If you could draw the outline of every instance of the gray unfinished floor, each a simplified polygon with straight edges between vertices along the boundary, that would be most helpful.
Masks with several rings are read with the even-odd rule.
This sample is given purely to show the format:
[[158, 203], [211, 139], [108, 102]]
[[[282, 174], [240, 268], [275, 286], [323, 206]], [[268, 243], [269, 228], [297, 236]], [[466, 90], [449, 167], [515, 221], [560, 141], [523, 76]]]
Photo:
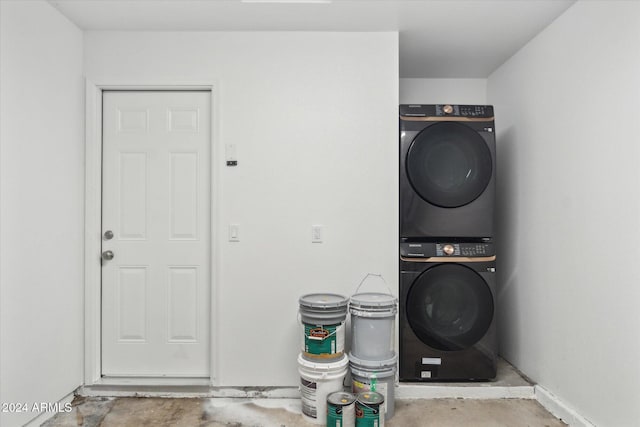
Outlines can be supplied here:
[[[44, 427], [165, 427], [312, 427], [302, 418], [300, 398], [254, 398], [205, 397], [197, 398], [119, 397], [77, 397], [73, 403], [73, 412], [61, 413], [44, 423]], [[558, 427], [566, 425], [544, 409], [533, 397], [533, 385], [508, 363], [499, 358], [496, 381], [473, 383], [436, 383], [422, 384], [402, 383], [396, 390], [395, 417], [386, 423], [386, 427], [543, 427]], [[116, 388], [90, 390], [95, 393], [101, 390], [104, 396], [113, 396], [123, 391]], [[145, 394], [144, 390], [130, 391], [128, 396]], [[291, 395], [297, 397], [298, 392], [293, 388]]]
[[[161, 427], [165, 426], [206, 427], [313, 427], [300, 416], [300, 401], [296, 399], [240, 399], [218, 398], [76, 398], [72, 412], [59, 414], [42, 425], [46, 427], [72, 426], [95, 427]], [[407, 400], [396, 400], [396, 413], [393, 419], [386, 423], [386, 427], [419, 427], [428, 426], [449, 427], [472, 426], [501, 427], [558, 427], [566, 425], [555, 418], [534, 400], [528, 399], [421, 399]]]

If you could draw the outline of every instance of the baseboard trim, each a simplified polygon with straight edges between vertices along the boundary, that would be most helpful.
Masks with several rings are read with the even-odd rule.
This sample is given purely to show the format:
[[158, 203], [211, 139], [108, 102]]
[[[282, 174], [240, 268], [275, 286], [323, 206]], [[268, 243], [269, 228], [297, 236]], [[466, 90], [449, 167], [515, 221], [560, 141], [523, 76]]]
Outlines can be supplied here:
[[[190, 397], [213, 398], [300, 398], [299, 388], [295, 386], [289, 387], [215, 387], [193, 386], [167, 386], [99, 384], [80, 387], [78, 391], [79, 395], [89, 397], [162, 397], [185, 398]], [[395, 387], [395, 396], [399, 399], [440, 399], [444, 398], [479, 399], [536, 399], [534, 385], [506, 386], [497, 386], [491, 383], [440, 384], [427, 384], [401, 383]]]
[[543, 407], [553, 415], [572, 427], [594, 427], [596, 426], [579, 414], [572, 408], [548, 390], [539, 385], [535, 385], [535, 398]]
[[78, 394], [87, 397], [156, 397], [179, 398], [295, 398], [300, 398], [299, 387], [220, 387], [186, 386], [135, 386], [113, 385], [99, 384], [101, 385], [84, 386], [79, 389]]
[[535, 391], [533, 386], [497, 386], [489, 384], [476, 384], [472, 386], [467, 386], [424, 384], [400, 384], [395, 391], [396, 398], [401, 399], [441, 399], [445, 398], [476, 399], [535, 399]]
[[[301, 398], [297, 387], [170, 387], [118, 386], [96, 385], [80, 387], [78, 395], [89, 397], [161, 397], [184, 398], [191, 397], [212, 398]], [[466, 386], [410, 384], [399, 384], [394, 392], [397, 399], [434, 399], [445, 398], [478, 399], [535, 399], [535, 391], [533, 386], [513, 386], [509, 387], [497, 386]]]

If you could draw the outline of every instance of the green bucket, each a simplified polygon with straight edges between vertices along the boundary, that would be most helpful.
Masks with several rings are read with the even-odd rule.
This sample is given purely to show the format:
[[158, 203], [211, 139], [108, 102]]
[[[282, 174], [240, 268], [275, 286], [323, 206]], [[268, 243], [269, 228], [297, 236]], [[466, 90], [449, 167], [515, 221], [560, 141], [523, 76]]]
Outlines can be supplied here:
[[355, 396], [351, 393], [340, 391], [327, 395], [327, 427], [355, 427]]
[[382, 394], [375, 392], [364, 392], [359, 394], [358, 395], [356, 401], [356, 427], [384, 427], [384, 423], [385, 419], [384, 414], [384, 398]]
[[344, 355], [345, 332], [345, 323], [347, 312], [348, 299], [342, 295], [315, 293], [302, 296], [299, 300], [300, 307], [299, 311], [302, 328], [303, 337], [301, 350], [304, 357], [310, 360], [331, 360], [340, 358]]

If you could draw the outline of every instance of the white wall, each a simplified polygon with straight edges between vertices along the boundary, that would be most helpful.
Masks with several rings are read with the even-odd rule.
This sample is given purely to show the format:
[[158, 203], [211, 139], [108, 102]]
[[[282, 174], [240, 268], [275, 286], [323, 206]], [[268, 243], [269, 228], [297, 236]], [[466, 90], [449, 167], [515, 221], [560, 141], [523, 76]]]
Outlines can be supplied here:
[[[397, 288], [397, 148], [398, 47], [397, 33], [247, 33], [89, 32], [85, 34], [85, 68], [88, 78], [96, 83], [156, 83], [218, 80], [219, 105], [215, 106], [219, 181], [218, 185], [220, 209], [218, 276], [218, 302], [214, 330], [217, 335], [217, 384], [233, 386], [296, 385], [300, 331], [296, 320], [299, 295], [316, 291], [350, 294], [366, 272], [383, 273], [393, 290]], [[236, 144], [239, 164], [234, 168], [224, 167], [224, 144]], [[311, 224], [325, 225], [325, 243], [311, 244]], [[227, 243], [227, 224], [240, 223], [240, 243]]]
[[416, 78], [401, 78], [399, 86], [399, 96], [401, 104], [468, 104], [473, 105], [477, 104], [481, 105], [486, 104], [486, 91], [487, 79], [448, 79], [440, 78], [436, 79]]
[[[0, 227], [2, 236], [0, 246], [0, 310], [1, 328], [0, 349], [1, 361], [0, 402], [56, 402], [80, 385], [82, 372], [83, 172], [83, 123], [82, 32], [45, 2], [1, 2], [0, 6], [1, 23], [0, 68], [0, 119], [2, 123], [0, 134]], [[0, 425], [21, 426], [39, 413], [9, 413], [1, 412]]]
[[496, 105], [498, 139], [499, 241], [499, 315], [502, 354], [518, 368], [597, 426], [637, 426], [640, 419], [640, 288], [640, 246], [640, 143], [640, 2], [579, 1], [488, 78], [488, 102]]

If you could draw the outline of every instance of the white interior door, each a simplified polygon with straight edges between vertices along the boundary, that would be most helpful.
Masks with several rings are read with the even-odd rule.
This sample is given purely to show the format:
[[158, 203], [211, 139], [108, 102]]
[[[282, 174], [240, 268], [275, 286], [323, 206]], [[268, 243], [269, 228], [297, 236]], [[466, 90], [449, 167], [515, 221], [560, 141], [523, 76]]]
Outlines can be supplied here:
[[210, 153], [211, 148], [210, 91], [105, 91], [103, 95], [102, 302], [102, 376], [209, 377], [211, 204]]

